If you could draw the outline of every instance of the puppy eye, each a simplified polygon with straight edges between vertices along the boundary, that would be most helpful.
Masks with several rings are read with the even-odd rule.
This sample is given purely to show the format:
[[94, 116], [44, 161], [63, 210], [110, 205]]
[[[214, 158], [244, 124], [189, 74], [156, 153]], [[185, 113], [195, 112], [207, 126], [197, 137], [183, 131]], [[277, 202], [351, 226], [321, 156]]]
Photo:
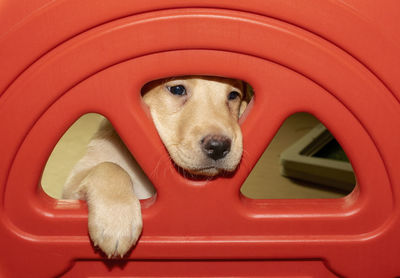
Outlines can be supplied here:
[[182, 85], [175, 85], [177, 86], [173, 86], [169, 87], [168, 85], [167, 89], [174, 95], [176, 95], [181, 96], [186, 95], [186, 88]]
[[234, 100], [240, 97], [240, 95], [237, 91], [234, 91], [230, 92], [228, 96], [228, 100]]

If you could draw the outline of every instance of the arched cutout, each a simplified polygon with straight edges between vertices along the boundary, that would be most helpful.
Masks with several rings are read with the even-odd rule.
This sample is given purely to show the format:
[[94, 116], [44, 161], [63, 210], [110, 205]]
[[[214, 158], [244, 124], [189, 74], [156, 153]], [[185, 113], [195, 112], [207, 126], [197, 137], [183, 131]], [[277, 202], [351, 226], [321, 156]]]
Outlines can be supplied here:
[[283, 124], [267, 148], [242, 186], [241, 193], [246, 197], [253, 199], [327, 199], [344, 197], [353, 191], [356, 183], [354, 174], [350, 163], [345, 153], [331, 133], [313, 115], [306, 113], [296, 113], [289, 117]]
[[[41, 182], [42, 187], [45, 193], [51, 197], [57, 199], [62, 199], [62, 193], [64, 185], [75, 164], [83, 157], [86, 152], [88, 144], [93, 136], [99, 128], [102, 122], [107, 120], [101, 114], [90, 113], [82, 116], [66, 131], [54, 148], [47, 162], [42, 175]], [[152, 195], [155, 195], [155, 189], [139, 165], [138, 168], [141, 175], [150, 188], [150, 185], [153, 190]], [[132, 161], [138, 164], [132, 155]]]

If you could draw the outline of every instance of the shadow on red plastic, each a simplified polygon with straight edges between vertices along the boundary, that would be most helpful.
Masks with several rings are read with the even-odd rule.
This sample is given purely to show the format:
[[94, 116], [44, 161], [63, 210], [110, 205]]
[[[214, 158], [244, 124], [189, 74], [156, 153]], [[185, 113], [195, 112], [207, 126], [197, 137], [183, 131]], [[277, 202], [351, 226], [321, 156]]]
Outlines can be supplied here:
[[71, 269], [64, 273], [62, 277], [104, 277], [108, 275], [126, 277], [130, 276], [139, 277], [190, 277], [194, 272], [199, 277], [250, 277], [299, 278], [322, 277], [327, 278], [340, 277], [332, 272], [323, 261], [317, 260], [299, 260], [295, 261], [287, 260], [282, 261], [276, 260], [229, 260], [220, 260], [139, 260], [135, 261], [105, 262], [103, 261], [75, 261]]

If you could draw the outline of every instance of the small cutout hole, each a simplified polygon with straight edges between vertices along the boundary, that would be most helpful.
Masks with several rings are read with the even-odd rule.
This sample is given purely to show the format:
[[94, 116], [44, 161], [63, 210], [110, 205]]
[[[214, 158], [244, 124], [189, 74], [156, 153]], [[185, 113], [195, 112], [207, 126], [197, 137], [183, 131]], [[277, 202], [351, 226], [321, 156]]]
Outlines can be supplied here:
[[[102, 115], [91, 113], [82, 116], [69, 128], [56, 145], [47, 162], [42, 175], [41, 184], [45, 193], [51, 197], [57, 199], [62, 199], [62, 195], [64, 186], [67, 181], [70, 174], [74, 167], [85, 154], [89, 143], [103, 122], [107, 121]], [[130, 158], [133, 164], [138, 165], [137, 169], [141, 172], [138, 174], [149, 189], [150, 195], [155, 195], [155, 189], [143, 171], [137, 163], [132, 155]]]
[[281, 127], [267, 149], [259, 160], [247, 179], [241, 188], [241, 193], [245, 196], [252, 199], [312, 199], [341, 198], [353, 191], [356, 181], [350, 162], [344, 151], [331, 133], [313, 116], [307, 113], [296, 113], [288, 118]]

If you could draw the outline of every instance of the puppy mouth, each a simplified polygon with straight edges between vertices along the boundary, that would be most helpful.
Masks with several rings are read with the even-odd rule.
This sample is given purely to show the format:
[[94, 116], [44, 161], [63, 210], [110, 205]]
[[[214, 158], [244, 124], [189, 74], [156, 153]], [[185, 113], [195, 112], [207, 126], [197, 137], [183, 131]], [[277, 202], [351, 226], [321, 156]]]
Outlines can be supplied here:
[[217, 176], [222, 172], [225, 170], [213, 166], [205, 167], [184, 167], [179, 165], [174, 162], [174, 166], [180, 174], [187, 178], [198, 180], [213, 178]]
[[[179, 170], [177, 171], [183, 171], [192, 175], [208, 177], [216, 176], [222, 173], [229, 173], [234, 172], [238, 163], [233, 167], [232, 163], [228, 163], [225, 158], [217, 160], [212, 159], [204, 156], [204, 154], [197, 152], [198, 153], [189, 152], [190, 154], [189, 156], [187, 152], [182, 151], [182, 149], [175, 149], [175, 151], [170, 153], [174, 166]], [[201, 157], [195, 159], [196, 155]]]
[[187, 171], [193, 174], [197, 175], [210, 176], [214, 176], [220, 173], [223, 169], [211, 166], [210, 167], [206, 167], [193, 169], [184, 169]]
[[210, 162], [211, 165], [197, 166], [192, 165], [188, 164], [183, 165], [178, 163], [174, 162], [175, 165], [186, 172], [193, 175], [198, 176], [211, 177], [219, 175], [222, 173], [228, 173], [233, 172], [237, 168], [232, 169], [228, 168], [223, 165], [218, 165], [222, 163], [216, 162]]
[[202, 166], [192, 165], [184, 163], [183, 164], [174, 162], [174, 164], [178, 167], [191, 174], [196, 175], [212, 176], [216, 175], [221, 171], [223, 171], [223, 169], [216, 166], [217, 165], [212, 165]]

